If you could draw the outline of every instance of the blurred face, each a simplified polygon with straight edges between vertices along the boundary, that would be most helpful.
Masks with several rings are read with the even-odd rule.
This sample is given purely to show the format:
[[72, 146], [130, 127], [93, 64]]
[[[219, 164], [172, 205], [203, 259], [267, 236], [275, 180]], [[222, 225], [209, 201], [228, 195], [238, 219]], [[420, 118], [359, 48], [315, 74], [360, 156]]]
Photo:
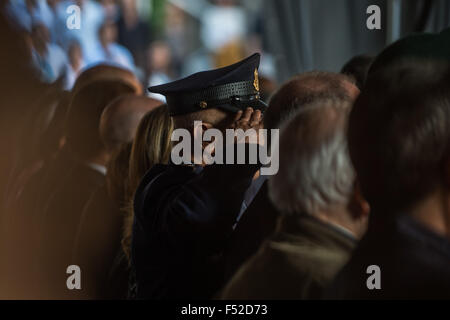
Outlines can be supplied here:
[[115, 25], [111, 23], [103, 26], [100, 33], [100, 40], [102, 44], [107, 44], [115, 42], [117, 38], [117, 29]]
[[135, 10], [136, 8], [136, 0], [123, 0], [121, 1], [123, 9], [126, 10]]
[[185, 13], [179, 8], [171, 4], [168, 4], [166, 8], [166, 15], [165, 20], [166, 26], [169, 30], [172, 28], [176, 27], [183, 26], [185, 22]]
[[47, 44], [48, 44], [50, 40], [50, 36], [47, 28], [43, 25], [39, 25], [34, 28], [32, 32], [32, 37], [33, 45], [36, 49], [37, 51], [42, 53], [42, 52], [46, 50]]
[[24, 33], [23, 38], [28, 50], [29, 50], [29, 53], [31, 53], [33, 48], [33, 42], [31, 34], [27, 33]]
[[105, 12], [106, 16], [109, 18], [113, 18], [115, 17], [117, 12], [117, 8], [116, 1], [114, 0], [101, 0], [101, 3]]
[[61, 0], [47, 0], [48, 7], [49, 5], [51, 8], [55, 8], [60, 1]]
[[82, 55], [81, 47], [80, 46], [76, 44], [77, 45], [72, 45], [69, 50], [69, 57], [70, 63], [73, 68], [73, 69], [77, 70], [81, 67]]
[[26, 0], [26, 5], [28, 10], [31, 11], [34, 7], [35, 9], [37, 2], [36, 4], [36, 0]]
[[155, 44], [150, 50], [150, 64], [153, 70], [156, 71], [163, 71], [167, 70], [170, 64], [171, 57], [171, 53], [169, 47], [165, 44]]
[[75, 4], [79, 6], [80, 7], [82, 7], [85, 1], [86, 0], [75, 0]]

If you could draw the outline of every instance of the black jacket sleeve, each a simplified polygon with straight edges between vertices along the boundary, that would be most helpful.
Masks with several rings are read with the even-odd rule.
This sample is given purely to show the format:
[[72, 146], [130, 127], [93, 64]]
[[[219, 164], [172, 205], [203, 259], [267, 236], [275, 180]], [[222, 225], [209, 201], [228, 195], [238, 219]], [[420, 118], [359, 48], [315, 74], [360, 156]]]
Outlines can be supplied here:
[[[157, 241], [161, 247], [171, 251], [187, 251], [201, 255], [214, 253], [222, 248], [225, 241], [231, 233], [233, 225], [241, 209], [245, 194], [252, 182], [253, 177], [260, 165], [239, 165], [211, 165], [204, 168], [201, 173], [183, 183], [175, 183], [169, 186], [163, 182], [172, 180], [171, 175], [177, 175], [177, 170], [169, 171], [159, 177], [162, 183], [154, 182], [154, 186], [149, 188], [146, 201], [152, 209], [153, 215], [145, 217], [152, 222], [146, 225], [152, 235], [152, 241]], [[153, 194], [152, 189], [161, 189], [165, 191]]]

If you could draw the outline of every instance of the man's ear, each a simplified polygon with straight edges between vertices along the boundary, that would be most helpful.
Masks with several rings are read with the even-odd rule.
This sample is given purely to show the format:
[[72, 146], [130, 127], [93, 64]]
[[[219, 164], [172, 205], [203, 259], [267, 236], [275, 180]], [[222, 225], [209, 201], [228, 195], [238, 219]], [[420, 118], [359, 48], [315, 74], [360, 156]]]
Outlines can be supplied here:
[[354, 219], [362, 219], [367, 218], [370, 212], [370, 206], [369, 204], [363, 196], [361, 192], [360, 186], [358, 180], [355, 180], [352, 197], [351, 198], [348, 205], [348, 208], [352, 215]]

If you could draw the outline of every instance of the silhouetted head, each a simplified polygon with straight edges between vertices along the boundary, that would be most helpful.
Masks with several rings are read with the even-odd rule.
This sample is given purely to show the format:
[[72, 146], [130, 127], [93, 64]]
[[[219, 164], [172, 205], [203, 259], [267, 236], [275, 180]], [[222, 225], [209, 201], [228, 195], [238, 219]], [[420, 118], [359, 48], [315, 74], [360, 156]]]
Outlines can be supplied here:
[[124, 143], [130, 143], [132, 142], [139, 123], [146, 113], [161, 105], [161, 101], [143, 96], [127, 95], [118, 98], [111, 102], [105, 109], [102, 114], [100, 122], [100, 135], [104, 144], [109, 151], [115, 150], [119, 146]]
[[103, 111], [111, 101], [123, 95], [137, 94], [141, 93], [141, 88], [137, 79], [131, 72], [117, 67], [109, 66], [97, 66], [83, 72], [77, 80], [74, 86], [71, 102], [67, 117], [66, 135], [67, 145], [74, 154], [81, 159], [85, 160], [96, 156], [100, 153], [105, 151], [104, 145], [100, 138], [99, 130], [100, 118]]

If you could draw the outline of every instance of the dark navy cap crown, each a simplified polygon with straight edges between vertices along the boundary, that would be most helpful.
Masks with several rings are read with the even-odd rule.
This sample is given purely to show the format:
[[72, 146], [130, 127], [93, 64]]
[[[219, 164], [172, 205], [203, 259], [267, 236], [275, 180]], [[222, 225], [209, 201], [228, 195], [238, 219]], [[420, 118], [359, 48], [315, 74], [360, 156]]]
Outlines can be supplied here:
[[171, 116], [195, 112], [211, 108], [220, 108], [228, 111], [235, 112], [250, 107], [264, 111], [267, 106], [259, 97], [259, 88], [258, 69], [261, 55], [257, 53], [239, 62], [229, 66], [213, 70], [196, 73], [185, 78], [166, 84], [147, 88], [150, 92], [165, 95]]

